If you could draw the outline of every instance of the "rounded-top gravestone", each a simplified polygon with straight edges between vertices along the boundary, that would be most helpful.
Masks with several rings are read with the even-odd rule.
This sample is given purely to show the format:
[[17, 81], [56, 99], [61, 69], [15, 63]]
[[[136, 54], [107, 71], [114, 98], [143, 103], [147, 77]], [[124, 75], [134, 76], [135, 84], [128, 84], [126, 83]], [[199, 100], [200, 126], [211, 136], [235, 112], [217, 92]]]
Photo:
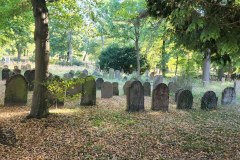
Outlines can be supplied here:
[[133, 81], [128, 85], [127, 90], [126, 98], [127, 100], [127, 111], [133, 112], [136, 111], [143, 111], [144, 109], [144, 89], [140, 81]]
[[109, 79], [114, 79], [114, 70], [115, 69], [111, 68], [109, 70]]
[[113, 94], [113, 88], [112, 83], [108, 82], [103, 82], [101, 89], [101, 98], [112, 98]]
[[232, 87], [228, 87], [224, 89], [222, 93], [222, 97], [221, 102], [222, 105], [235, 104], [236, 102], [236, 93], [234, 88]]
[[96, 83], [96, 88], [97, 90], [101, 90], [101, 87], [104, 81], [103, 78], [97, 78]]
[[177, 96], [177, 109], [191, 109], [193, 104], [193, 96], [191, 92], [192, 91], [186, 90], [183, 90], [179, 91], [179, 92]]
[[215, 92], [211, 91], [209, 91], [205, 92], [205, 93], [201, 100], [201, 109], [216, 109], [217, 105], [218, 98], [216, 96]]
[[153, 110], [157, 110], [168, 111], [169, 103], [169, 90], [167, 85], [163, 83], [158, 84], [155, 88], [154, 90], [153, 88], [152, 97], [152, 104], [151, 109]]
[[113, 94], [114, 96], [118, 96], [119, 94], [118, 82], [114, 82], [112, 83], [113, 87]]
[[177, 102], [178, 95], [180, 92], [181, 91], [185, 89], [180, 88], [182, 89], [178, 89], [175, 93], [175, 98], [174, 96], [175, 100], [174, 98], [175, 102]]
[[27, 88], [28, 88], [26, 79], [22, 75], [18, 74], [13, 76], [9, 79], [6, 82], [5, 97], [4, 101], [4, 105], [8, 106], [15, 105], [26, 105], [27, 101]]
[[151, 84], [148, 82], [144, 82], [143, 87], [144, 85], [144, 96], [151, 96]]
[[93, 76], [88, 76], [84, 78], [84, 80], [82, 88], [82, 92], [80, 105], [91, 106], [91, 105], [95, 105], [96, 103], [96, 84], [95, 80]]

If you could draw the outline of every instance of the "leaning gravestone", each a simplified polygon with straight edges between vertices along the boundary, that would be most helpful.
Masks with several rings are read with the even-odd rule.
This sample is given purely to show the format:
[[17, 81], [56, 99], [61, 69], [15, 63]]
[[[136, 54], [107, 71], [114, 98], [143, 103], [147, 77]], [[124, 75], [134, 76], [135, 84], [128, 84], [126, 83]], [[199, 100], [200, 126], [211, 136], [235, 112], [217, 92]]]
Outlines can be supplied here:
[[153, 110], [157, 110], [168, 111], [169, 101], [169, 90], [166, 84], [162, 83], [160, 83], [160, 85], [159, 83], [153, 91], [152, 94], [152, 104], [151, 109]]
[[163, 83], [163, 76], [159, 75], [158, 75], [154, 77], [153, 86], [153, 90], [158, 84]]
[[10, 69], [6, 68], [2, 69], [2, 80], [6, 80], [9, 79], [10, 75]]
[[209, 91], [205, 92], [205, 93], [201, 100], [201, 109], [216, 109], [217, 105], [218, 98], [216, 96], [215, 92], [211, 91]]
[[84, 105], [88, 106], [95, 105], [96, 103], [96, 84], [95, 80], [93, 76], [88, 76], [84, 78], [84, 80], [82, 88], [82, 92], [80, 105]]
[[127, 87], [129, 87], [129, 85], [130, 85], [132, 81], [126, 81], [123, 87], [124, 95], [126, 95], [127, 91]]
[[151, 84], [148, 82], [144, 82], [143, 86], [144, 88], [144, 96], [151, 96]]
[[222, 97], [221, 102], [222, 105], [235, 104], [236, 102], [236, 93], [233, 87], [228, 87], [224, 89], [222, 93]]
[[118, 82], [114, 82], [112, 83], [113, 87], [113, 94], [114, 96], [118, 96], [119, 95]]
[[127, 101], [127, 111], [130, 111], [131, 112], [144, 110], [144, 89], [140, 81], [132, 81], [127, 88], [127, 93], [126, 97]]
[[102, 86], [101, 87], [101, 98], [112, 98], [113, 94], [113, 85], [109, 82], [103, 82]]
[[26, 79], [22, 75], [18, 74], [13, 76], [9, 79], [6, 82], [5, 96], [4, 103], [5, 106], [18, 105], [26, 105], [27, 101], [27, 88], [28, 88]]
[[186, 90], [183, 90], [179, 91], [179, 92], [177, 96], [177, 109], [191, 109], [193, 104], [193, 96], [191, 92], [192, 91]]
[[114, 70], [115, 69], [111, 68], [109, 70], [109, 79], [114, 79]]
[[104, 81], [103, 78], [98, 78], [96, 81], [96, 88], [97, 90], [101, 90], [101, 87]]

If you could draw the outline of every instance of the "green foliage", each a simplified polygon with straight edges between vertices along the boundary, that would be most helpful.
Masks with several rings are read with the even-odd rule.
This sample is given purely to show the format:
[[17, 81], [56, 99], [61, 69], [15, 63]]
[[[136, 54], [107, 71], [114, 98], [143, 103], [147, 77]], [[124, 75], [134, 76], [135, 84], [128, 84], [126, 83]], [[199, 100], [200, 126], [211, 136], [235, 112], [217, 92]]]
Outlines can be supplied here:
[[[125, 47], [121, 48], [117, 46], [119, 45], [114, 44], [110, 46], [103, 51], [102, 51], [100, 56], [99, 58], [100, 62], [99, 62], [101, 70], [102, 69], [107, 69], [112, 68], [116, 70], [121, 70], [123, 69], [125, 73], [130, 73], [135, 70], [136, 70], [137, 66], [136, 56], [135, 49], [132, 47]], [[145, 71], [149, 66], [147, 62], [145, 57], [141, 57], [141, 65], [142, 71]]]

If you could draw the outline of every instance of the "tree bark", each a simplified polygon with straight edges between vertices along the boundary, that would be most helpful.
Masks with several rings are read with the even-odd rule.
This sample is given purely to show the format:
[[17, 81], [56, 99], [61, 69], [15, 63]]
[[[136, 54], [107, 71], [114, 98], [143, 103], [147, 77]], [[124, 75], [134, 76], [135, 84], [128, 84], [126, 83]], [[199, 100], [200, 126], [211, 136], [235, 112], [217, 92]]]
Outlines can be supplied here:
[[178, 67], [179, 62], [178, 55], [176, 56], [176, 60], [175, 73], [175, 77], [177, 75]]
[[139, 46], [140, 30], [140, 18], [136, 18], [136, 20], [134, 21], [135, 41], [135, 50], [136, 54], [137, 66], [137, 75], [139, 78], [140, 74], [140, 51]]
[[68, 35], [69, 37], [69, 50], [68, 48], [69, 56], [69, 62], [71, 66], [72, 64], [72, 31], [69, 31]]
[[42, 118], [47, 116], [49, 112], [48, 111], [47, 89], [45, 85], [45, 84], [47, 77], [48, 68], [49, 56], [49, 39], [48, 18], [48, 10], [46, 6], [46, 1], [44, 0], [31, 0], [33, 8], [33, 12], [35, 21], [35, 30], [34, 34], [35, 46], [35, 81], [33, 94], [32, 103], [30, 114], [27, 118]]
[[162, 73], [163, 77], [165, 77], [166, 71], [166, 63], [165, 50], [165, 40], [163, 40], [162, 51], [162, 56], [161, 65]]
[[204, 85], [206, 85], [210, 83], [210, 72], [211, 62], [210, 51], [206, 51], [204, 56], [203, 67], [203, 80], [202, 78]]
[[17, 44], [16, 46], [18, 54], [18, 61], [19, 63], [21, 59], [22, 49], [22, 48], [20, 44]]

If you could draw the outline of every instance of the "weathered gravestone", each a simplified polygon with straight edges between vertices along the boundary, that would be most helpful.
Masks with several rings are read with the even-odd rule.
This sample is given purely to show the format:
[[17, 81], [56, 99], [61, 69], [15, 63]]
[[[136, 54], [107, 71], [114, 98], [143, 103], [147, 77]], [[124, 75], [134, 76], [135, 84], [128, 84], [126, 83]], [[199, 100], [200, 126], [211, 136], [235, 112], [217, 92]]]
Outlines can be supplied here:
[[5, 96], [4, 103], [5, 106], [18, 105], [26, 105], [27, 101], [27, 88], [28, 88], [26, 79], [22, 75], [18, 74], [11, 77], [6, 82]]
[[105, 71], [102, 71], [103, 76], [104, 78], [108, 78], [108, 72], [104, 70]]
[[205, 92], [205, 93], [201, 100], [201, 109], [216, 109], [217, 105], [218, 98], [216, 96], [215, 92], [211, 91], [209, 91]]
[[26, 70], [27, 74], [26, 72], [26, 77], [25, 77], [28, 83], [28, 89], [29, 91], [33, 91], [34, 87], [35, 74], [35, 70], [31, 70], [27, 72]]
[[101, 98], [112, 98], [113, 94], [113, 87], [112, 83], [108, 82], [103, 82], [103, 83], [101, 87]]
[[126, 95], [127, 91], [127, 89], [131, 83], [133, 81], [126, 81], [124, 85], [123, 86], [124, 95]]
[[155, 88], [154, 90], [153, 88], [152, 97], [152, 104], [151, 109], [154, 110], [168, 111], [169, 101], [169, 90], [166, 84], [162, 83], [158, 84]]
[[158, 75], [154, 77], [153, 86], [153, 90], [158, 84], [163, 83], [163, 76], [159, 75]]
[[177, 102], [178, 95], [180, 92], [181, 91], [185, 89], [180, 88], [182, 89], [178, 89], [175, 93], [175, 98], [174, 96], [175, 100], [174, 98], [175, 102]]
[[151, 84], [148, 82], [144, 82], [143, 86], [144, 88], [144, 96], [151, 96]]
[[93, 76], [88, 76], [84, 78], [84, 80], [82, 88], [82, 92], [80, 105], [84, 105], [88, 106], [95, 105], [96, 103], [96, 84], [95, 80]]
[[115, 69], [111, 68], [109, 70], [109, 79], [114, 79], [114, 70]]
[[14, 66], [13, 75], [20, 74], [21, 74], [21, 70], [17, 67], [19, 66]]
[[234, 85], [235, 92], [238, 93], [240, 92], [240, 80], [235, 80]]
[[88, 71], [89, 70], [85, 69], [81, 72], [86, 76], [88, 76]]
[[74, 72], [70, 71], [70, 72], [64, 74], [63, 77], [65, 79], [72, 79], [74, 76]]
[[127, 88], [127, 92], [126, 96], [127, 102], [127, 111], [133, 112], [136, 111], [140, 111], [144, 110], [144, 89], [140, 81], [132, 81]]
[[79, 95], [81, 93], [82, 89], [83, 79], [81, 78], [76, 78], [72, 80], [72, 84], [66, 89], [66, 95], [71, 97], [77, 95]]
[[121, 78], [121, 72], [119, 70], [115, 70], [115, 79], [120, 80]]
[[113, 87], [113, 94], [114, 96], [118, 96], [119, 95], [118, 82], [114, 82], [112, 83]]
[[10, 75], [10, 69], [6, 68], [3, 68], [2, 71], [2, 80], [6, 80], [9, 79]]
[[221, 102], [222, 105], [235, 104], [236, 102], [236, 93], [233, 87], [228, 87], [224, 89], [222, 93], [222, 97]]
[[186, 90], [182, 90], [178, 93], [177, 98], [177, 109], [191, 109], [193, 104], [193, 96], [191, 92], [192, 91]]
[[96, 81], [96, 88], [97, 90], [101, 90], [101, 87], [104, 81], [103, 78], [98, 78]]

